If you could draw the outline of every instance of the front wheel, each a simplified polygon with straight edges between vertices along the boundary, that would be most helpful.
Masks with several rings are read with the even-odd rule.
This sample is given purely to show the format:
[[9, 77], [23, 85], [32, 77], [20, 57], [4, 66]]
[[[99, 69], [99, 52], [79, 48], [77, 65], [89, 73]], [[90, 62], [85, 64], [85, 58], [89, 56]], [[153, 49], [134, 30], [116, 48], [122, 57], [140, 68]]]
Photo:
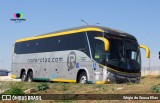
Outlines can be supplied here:
[[21, 77], [21, 81], [24, 81], [22, 82], [26, 81], [26, 73], [24, 72], [22, 72]]
[[27, 80], [28, 82], [32, 82], [33, 80], [33, 72], [29, 72], [27, 76]]
[[78, 81], [78, 83], [86, 84], [87, 82], [87, 76], [86, 72], [82, 72], [79, 76]]

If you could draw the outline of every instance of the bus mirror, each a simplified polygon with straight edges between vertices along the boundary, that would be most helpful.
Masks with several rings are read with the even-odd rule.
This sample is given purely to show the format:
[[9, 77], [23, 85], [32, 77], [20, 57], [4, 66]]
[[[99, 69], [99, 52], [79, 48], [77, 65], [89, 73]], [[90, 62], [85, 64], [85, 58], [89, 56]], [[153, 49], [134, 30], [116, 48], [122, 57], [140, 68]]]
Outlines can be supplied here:
[[100, 40], [104, 42], [104, 45], [105, 51], [109, 51], [110, 47], [110, 45], [108, 39], [101, 37], [93, 37], [96, 39]]
[[140, 48], [142, 48], [146, 50], [146, 58], [150, 58], [150, 51], [148, 47], [143, 45], [140, 45]]

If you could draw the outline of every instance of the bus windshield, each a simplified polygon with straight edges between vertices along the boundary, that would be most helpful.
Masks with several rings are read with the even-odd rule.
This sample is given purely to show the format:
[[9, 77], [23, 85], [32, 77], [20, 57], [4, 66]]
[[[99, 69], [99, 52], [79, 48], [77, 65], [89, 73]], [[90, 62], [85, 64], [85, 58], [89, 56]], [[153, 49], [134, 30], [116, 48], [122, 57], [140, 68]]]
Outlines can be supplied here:
[[138, 44], [136, 40], [132, 40], [123, 38], [112, 37], [114, 38], [106, 38], [109, 40], [110, 44], [110, 51], [108, 52], [106, 52], [106, 60], [105, 64], [109, 67], [110, 67], [122, 72], [136, 73], [140, 72], [141, 61], [140, 58], [140, 53]]

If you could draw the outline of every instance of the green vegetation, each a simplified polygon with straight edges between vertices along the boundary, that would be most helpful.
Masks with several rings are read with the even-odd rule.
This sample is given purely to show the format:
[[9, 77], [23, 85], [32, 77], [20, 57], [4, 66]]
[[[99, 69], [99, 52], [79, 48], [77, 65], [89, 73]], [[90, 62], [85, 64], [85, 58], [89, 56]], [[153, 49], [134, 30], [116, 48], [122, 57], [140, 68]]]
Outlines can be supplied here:
[[39, 84], [36, 88], [38, 91], [42, 91], [48, 89], [49, 89], [49, 87], [47, 83], [43, 83]]
[[18, 95], [24, 95], [25, 94], [22, 88], [24, 85], [22, 82], [17, 82], [16, 84], [12, 82], [11, 82], [8, 88], [9, 89], [5, 91], [5, 94]]
[[160, 93], [160, 84], [153, 86], [151, 89], [152, 92], [155, 93]]
[[5, 92], [5, 94], [18, 95], [24, 95], [25, 94], [21, 88], [15, 87], [13, 87], [11, 88]]

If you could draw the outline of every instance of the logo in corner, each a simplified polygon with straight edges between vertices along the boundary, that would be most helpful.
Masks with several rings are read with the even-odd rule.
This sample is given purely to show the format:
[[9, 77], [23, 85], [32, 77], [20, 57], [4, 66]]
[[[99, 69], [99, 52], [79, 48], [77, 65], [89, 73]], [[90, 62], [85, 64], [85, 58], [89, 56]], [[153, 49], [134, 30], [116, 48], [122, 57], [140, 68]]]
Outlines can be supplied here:
[[67, 59], [67, 63], [68, 69], [73, 69], [76, 65], [76, 53], [73, 51], [71, 51], [68, 56]]
[[14, 19], [22, 19], [22, 13], [14, 13], [14, 16], [13, 14]]
[[20, 23], [21, 21], [25, 21], [27, 20], [23, 18], [23, 14], [20, 12], [15, 13], [13, 14], [13, 18], [9, 19], [12, 21], [17, 22], [15, 23]]

